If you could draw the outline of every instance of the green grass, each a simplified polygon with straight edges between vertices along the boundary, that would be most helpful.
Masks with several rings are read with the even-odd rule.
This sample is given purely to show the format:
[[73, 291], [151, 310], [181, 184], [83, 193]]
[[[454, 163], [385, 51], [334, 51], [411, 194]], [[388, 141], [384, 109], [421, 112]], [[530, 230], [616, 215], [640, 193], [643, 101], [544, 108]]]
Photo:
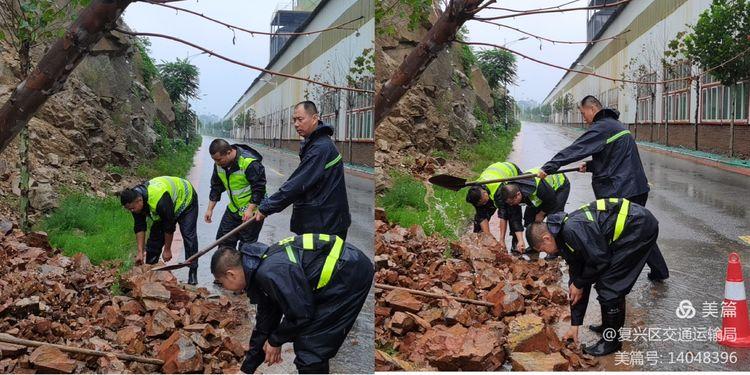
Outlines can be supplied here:
[[[80, 192], [66, 190], [61, 193], [62, 197], [60, 207], [54, 211], [39, 224], [38, 228], [47, 232], [52, 246], [63, 250], [64, 254], [69, 256], [79, 252], [87, 255], [94, 264], [100, 264], [105, 261], [120, 261], [120, 271], [129, 270], [133, 265], [133, 259], [136, 249], [132, 215], [122, 207], [118, 198], [113, 196], [104, 198], [92, 197]], [[162, 175], [185, 177], [192, 166], [192, 159], [201, 141], [198, 135], [188, 146], [182, 141], [165, 140], [158, 146], [159, 152], [154, 160], [144, 161], [136, 169], [136, 175], [144, 180]], [[112, 293], [119, 293], [119, 285], [113, 285]], [[117, 167], [108, 168], [116, 171]]]
[[109, 197], [103, 198], [91, 197], [81, 193], [68, 193], [61, 201], [60, 207], [41, 223], [41, 229], [47, 232], [52, 246], [63, 249], [64, 254], [70, 256], [80, 252], [86, 254], [95, 265], [108, 260], [123, 260], [123, 268], [131, 268], [131, 256], [135, 250], [135, 241], [132, 215], [121, 207], [118, 197]]
[[[450, 239], [456, 239], [465, 233], [474, 214], [473, 206], [465, 202], [466, 191], [454, 192], [436, 186], [431, 193], [423, 183], [410, 175], [395, 172], [390, 174], [394, 185], [377, 198], [378, 206], [384, 208], [389, 221], [407, 227], [416, 224], [421, 225], [427, 236], [436, 233]], [[475, 174], [466, 178], [474, 178], [488, 165], [505, 159], [512, 149], [512, 142], [520, 127], [515, 125], [506, 132], [503, 128], [493, 127], [485, 123], [476, 131], [478, 142], [460, 147], [458, 154], [459, 160], [466, 162]], [[451, 257], [451, 253], [445, 253], [444, 257]], [[434, 156], [440, 152], [433, 152]]]

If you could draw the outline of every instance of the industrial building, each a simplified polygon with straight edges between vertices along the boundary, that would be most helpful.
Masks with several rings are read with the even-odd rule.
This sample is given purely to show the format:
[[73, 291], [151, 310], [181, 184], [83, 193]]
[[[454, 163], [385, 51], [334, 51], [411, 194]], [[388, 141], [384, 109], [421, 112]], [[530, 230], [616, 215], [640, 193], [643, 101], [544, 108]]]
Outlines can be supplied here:
[[[338, 86], [349, 86], [374, 90], [374, 73], [352, 73], [356, 58], [372, 58], [375, 26], [374, 21], [374, 6], [372, 0], [298, 0], [276, 10], [271, 21], [271, 32], [304, 32], [326, 29], [349, 21], [358, 20], [342, 28], [309, 35], [274, 35], [270, 37], [270, 60], [265, 69], [315, 80]], [[304, 100], [311, 100], [317, 104], [322, 120], [335, 128], [334, 140], [346, 162], [370, 167], [374, 164], [373, 149], [373, 99], [371, 94], [326, 89], [321, 86], [294, 79], [261, 73], [251, 84], [226, 115], [225, 119], [233, 120], [232, 137], [296, 151], [301, 143], [292, 123], [293, 105]]]
[[[575, 72], [567, 72], [547, 96], [542, 104], [551, 105], [561, 98], [570, 97], [573, 105], [553, 110], [551, 121], [556, 123], [577, 124], [582, 125], [582, 118], [575, 105], [586, 95], [596, 95], [605, 106], [617, 109], [620, 113], [620, 120], [629, 125], [631, 132], [640, 140], [716, 153], [750, 156], [750, 132], [748, 128], [748, 114], [750, 83], [744, 82], [730, 88], [722, 85], [709, 74], [703, 76], [699, 83], [694, 80], [677, 81], [664, 84], [626, 84]], [[700, 73], [697, 68], [682, 61], [665, 68], [662, 61], [669, 42], [681, 31], [687, 31], [687, 24], [694, 25], [701, 13], [710, 7], [712, 0], [634, 0], [622, 5], [589, 12], [587, 19], [587, 36], [589, 41], [618, 37], [588, 44], [569, 68], [610, 77], [652, 82], [694, 76]], [[736, 95], [735, 119], [732, 125], [731, 95]], [[615, 2], [615, 0], [591, 0], [589, 6]]]

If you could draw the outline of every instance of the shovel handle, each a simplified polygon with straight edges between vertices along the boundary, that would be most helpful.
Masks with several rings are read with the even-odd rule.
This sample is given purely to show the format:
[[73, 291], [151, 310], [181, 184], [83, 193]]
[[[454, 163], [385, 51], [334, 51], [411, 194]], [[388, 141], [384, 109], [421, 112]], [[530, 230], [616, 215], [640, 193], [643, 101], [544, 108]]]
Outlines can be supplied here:
[[[520, 175], [506, 178], [490, 180], [480, 181], [476, 181], [468, 182], [464, 185], [469, 186], [482, 185], [491, 183], [495, 183], [513, 181], [532, 178], [537, 176], [538, 174], [526, 173]], [[570, 167], [568, 168], [563, 168], [556, 171], [557, 172], [550, 173], [550, 175], [563, 173], [567, 172], [571, 172], [578, 171], [580, 167]]]
[[226, 240], [235, 235], [255, 221], [254, 219], [251, 219], [245, 222], [244, 222], [223, 236], [216, 240], [205, 248], [192, 256], [186, 259], [183, 263], [190, 263], [194, 260], [205, 254]]

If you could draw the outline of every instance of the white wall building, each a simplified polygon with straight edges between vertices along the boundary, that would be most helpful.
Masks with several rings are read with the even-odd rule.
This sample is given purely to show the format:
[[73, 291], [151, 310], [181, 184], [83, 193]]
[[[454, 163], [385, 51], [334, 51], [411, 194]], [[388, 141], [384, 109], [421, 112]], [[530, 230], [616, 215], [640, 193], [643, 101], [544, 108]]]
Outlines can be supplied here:
[[[373, 113], [372, 94], [366, 94], [329, 90], [320, 86], [297, 80], [262, 73], [254, 81], [224, 118], [234, 120], [233, 137], [249, 140], [273, 146], [297, 150], [300, 138], [296, 133], [291, 119], [294, 105], [302, 100], [310, 100], [316, 103], [324, 121], [333, 126], [335, 130], [334, 138], [342, 155], [347, 161], [368, 166], [373, 166]], [[347, 79], [356, 59], [363, 56], [372, 56], [374, 39], [374, 6], [372, 0], [321, 0], [296, 32], [320, 30], [360, 18], [344, 28], [305, 36], [292, 36], [271, 60], [266, 68], [270, 70], [313, 79], [338, 86], [351, 86]], [[373, 74], [355, 75], [355, 86], [374, 90]]]

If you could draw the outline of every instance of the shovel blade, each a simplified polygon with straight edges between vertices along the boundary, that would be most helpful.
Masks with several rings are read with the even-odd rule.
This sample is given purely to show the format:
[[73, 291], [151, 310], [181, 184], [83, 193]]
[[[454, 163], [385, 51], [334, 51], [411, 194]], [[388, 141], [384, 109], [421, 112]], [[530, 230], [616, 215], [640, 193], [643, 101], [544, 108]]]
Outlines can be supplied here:
[[466, 187], [466, 179], [461, 178], [450, 175], [445, 174], [441, 174], [430, 177], [428, 181], [433, 184], [450, 190], [457, 191], [461, 190], [462, 188]]

